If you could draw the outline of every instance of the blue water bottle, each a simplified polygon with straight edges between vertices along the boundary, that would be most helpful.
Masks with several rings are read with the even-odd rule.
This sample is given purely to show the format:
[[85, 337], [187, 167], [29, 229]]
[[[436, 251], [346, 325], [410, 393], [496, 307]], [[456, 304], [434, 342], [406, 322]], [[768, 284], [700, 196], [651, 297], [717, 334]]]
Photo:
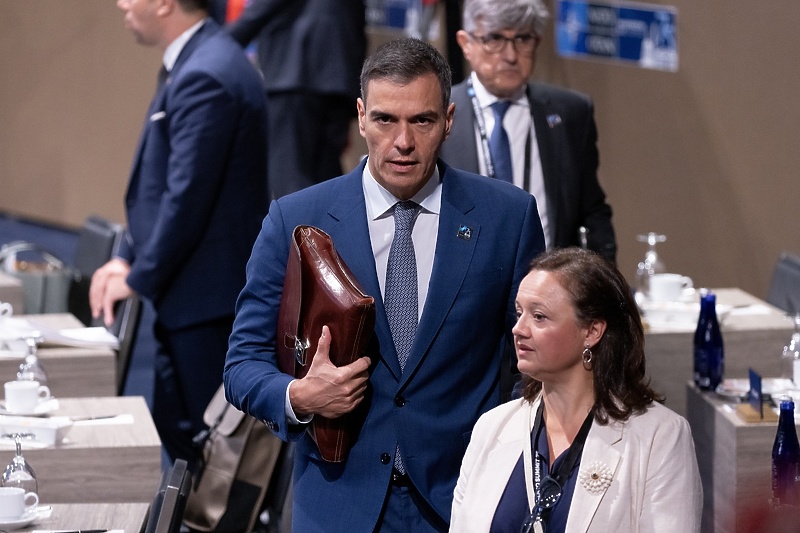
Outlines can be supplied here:
[[780, 414], [778, 426], [772, 452], [772, 490], [774, 503], [778, 505], [798, 505], [799, 501], [797, 474], [800, 467], [800, 447], [795, 427], [794, 410], [794, 404], [792, 400], [783, 400], [780, 404]]
[[722, 337], [716, 311], [716, 297], [711, 291], [701, 296], [701, 308], [694, 340], [694, 381], [701, 390], [715, 390], [723, 378], [724, 370], [724, 351]]

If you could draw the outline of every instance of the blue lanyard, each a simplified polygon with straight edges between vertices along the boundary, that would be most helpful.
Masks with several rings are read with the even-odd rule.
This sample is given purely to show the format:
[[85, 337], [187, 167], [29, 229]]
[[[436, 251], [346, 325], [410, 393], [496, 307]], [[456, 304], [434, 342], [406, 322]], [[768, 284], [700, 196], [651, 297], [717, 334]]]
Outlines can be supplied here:
[[[491, 178], [496, 178], [494, 167], [489, 147], [488, 134], [482, 110], [476, 96], [471, 77], [467, 77], [467, 93], [471, 100], [473, 111], [476, 121], [480, 138], [482, 150], [487, 171], [487, 176]], [[529, 127], [525, 149], [525, 158], [523, 178], [523, 190], [529, 191], [530, 186], [530, 170], [531, 162], [530, 158], [531, 146], [531, 135]], [[497, 123], [494, 127], [498, 127]], [[498, 125], [502, 128], [502, 124]]]
[[[570, 446], [564, 459], [554, 471], [549, 476], [557, 483], [559, 487], [563, 487], [565, 481], [574, 467], [576, 462], [581, 455], [594, 417], [591, 409]], [[536, 497], [536, 506], [541, 501], [542, 461], [542, 457], [538, 450], [538, 442], [543, 426], [543, 419], [544, 401], [542, 400], [537, 411], [533, 430], [534, 438], [531, 444], [534, 462], [534, 490]], [[551, 510], [547, 508], [542, 511], [541, 517], [544, 521]]]

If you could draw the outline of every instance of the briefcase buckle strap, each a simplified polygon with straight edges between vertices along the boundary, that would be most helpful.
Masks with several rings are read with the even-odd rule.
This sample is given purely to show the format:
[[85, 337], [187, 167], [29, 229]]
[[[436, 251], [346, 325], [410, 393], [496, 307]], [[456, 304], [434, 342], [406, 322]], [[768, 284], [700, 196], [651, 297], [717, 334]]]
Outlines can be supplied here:
[[294, 354], [296, 362], [302, 366], [306, 366], [306, 351], [309, 347], [310, 343], [308, 339], [302, 339], [299, 337], [294, 337]]

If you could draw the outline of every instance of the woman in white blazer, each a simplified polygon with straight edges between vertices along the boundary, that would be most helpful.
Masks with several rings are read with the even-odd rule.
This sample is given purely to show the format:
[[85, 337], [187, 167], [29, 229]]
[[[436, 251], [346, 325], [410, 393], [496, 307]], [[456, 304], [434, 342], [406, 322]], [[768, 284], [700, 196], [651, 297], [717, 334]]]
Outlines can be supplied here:
[[576, 533], [699, 532], [702, 506], [702, 491], [690, 429], [686, 420], [658, 403], [664, 399], [650, 388], [645, 372], [644, 335], [640, 317], [625, 279], [614, 266], [592, 252], [573, 248], [551, 251], [537, 258], [520, 286], [516, 302], [518, 320], [513, 330], [519, 368], [523, 376], [524, 397], [488, 411], [476, 423], [455, 490], [451, 519], [451, 532], [510, 533]]

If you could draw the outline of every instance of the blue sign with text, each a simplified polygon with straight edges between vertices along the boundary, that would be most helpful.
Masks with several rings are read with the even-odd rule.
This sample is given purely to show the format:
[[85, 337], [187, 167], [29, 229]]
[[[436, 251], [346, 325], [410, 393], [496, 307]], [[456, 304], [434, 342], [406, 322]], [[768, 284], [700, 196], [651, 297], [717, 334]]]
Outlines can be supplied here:
[[588, 2], [576, 0], [559, 0], [556, 27], [557, 52], [563, 57], [575, 57], [591, 59], [603, 59], [620, 61], [644, 68], [676, 72], [678, 68], [678, 60], [676, 26], [677, 11], [674, 7], [627, 3], [621, 2], [611, 3]]

